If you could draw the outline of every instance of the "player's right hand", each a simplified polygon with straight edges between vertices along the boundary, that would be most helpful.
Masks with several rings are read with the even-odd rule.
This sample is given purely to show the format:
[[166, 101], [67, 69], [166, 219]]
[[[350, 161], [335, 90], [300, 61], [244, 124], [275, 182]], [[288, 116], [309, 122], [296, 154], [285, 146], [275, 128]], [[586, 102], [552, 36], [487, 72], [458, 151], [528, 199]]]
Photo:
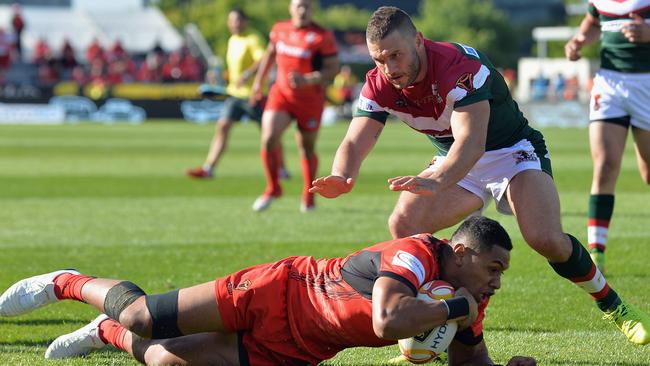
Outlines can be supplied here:
[[354, 183], [352, 178], [348, 178], [340, 176], [331, 175], [322, 177], [316, 179], [312, 182], [312, 186], [309, 190], [310, 193], [317, 193], [324, 197], [329, 198], [335, 198], [342, 194], [347, 193], [352, 189]]
[[467, 299], [469, 306], [469, 315], [466, 317], [458, 321], [458, 328], [463, 329], [468, 327], [472, 325], [476, 320], [478, 316], [478, 305], [473, 295], [464, 287], [459, 287], [455, 293], [455, 297], [463, 297]]
[[580, 51], [584, 44], [585, 40], [585, 35], [578, 34], [570, 40], [565, 44], [565, 57], [571, 61], [575, 61], [581, 58], [581, 53]]

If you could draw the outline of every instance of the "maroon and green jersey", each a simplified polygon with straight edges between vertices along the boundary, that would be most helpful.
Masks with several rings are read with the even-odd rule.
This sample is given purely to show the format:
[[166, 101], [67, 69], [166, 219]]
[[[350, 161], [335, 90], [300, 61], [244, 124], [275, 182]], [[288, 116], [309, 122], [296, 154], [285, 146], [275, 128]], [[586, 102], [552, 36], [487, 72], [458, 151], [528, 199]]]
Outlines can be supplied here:
[[385, 124], [388, 115], [394, 115], [415, 130], [427, 135], [438, 149], [440, 155], [446, 155], [454, 140], [450, 122], [452, 111], [456, 108], [469, 105], [487, 99], [490, 104], [490, 113], [486, 145], [486, 151], [508, 147], [525, 138], [540, 138], [542, 134], [531, 128], [510, 94], [504, 79], [484, 55], [471, 47], [457, 43], [435, 42], [425, 39], [425, 47], [427, 58], [427, 75], [423, 80], [401, 90], [396, 89], [376, 67], [368, 72], [354, 116], [358, 117], [365, 116]]
[[650, 43], [633, 43], [628, 41], [620, 30], [622, 26], [631, 22], [630, 14], [635, 13], [645, 19], [646, 23], [650, 23], [650, 0], [590, 0], [588, 12], [599, 20], [602, 34], [601, 47], [601, 68], [616, 71], [630, 73], [650, 73]]

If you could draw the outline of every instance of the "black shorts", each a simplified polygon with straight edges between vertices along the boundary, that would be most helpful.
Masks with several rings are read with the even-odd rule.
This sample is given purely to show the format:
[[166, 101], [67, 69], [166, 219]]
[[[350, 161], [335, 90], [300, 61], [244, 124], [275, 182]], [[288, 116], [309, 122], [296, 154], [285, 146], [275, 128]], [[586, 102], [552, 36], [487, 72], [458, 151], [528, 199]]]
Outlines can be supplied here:
[[226, 118], [232, 121], [239, 121], [245, 116], [254, 121], [260, 123], [263, 110], [263, 104], [258, 102], [255, 106], [251, 106], [247, 100], [235, 97], [229, 97], [224, 101], [221, 118]]

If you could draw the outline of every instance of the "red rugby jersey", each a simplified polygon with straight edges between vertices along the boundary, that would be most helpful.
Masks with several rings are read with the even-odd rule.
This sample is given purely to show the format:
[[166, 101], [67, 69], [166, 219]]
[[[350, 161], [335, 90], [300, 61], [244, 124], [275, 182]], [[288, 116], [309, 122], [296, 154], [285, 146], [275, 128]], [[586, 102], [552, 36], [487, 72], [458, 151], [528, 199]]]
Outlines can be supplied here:
[[[293, 262], [289, 277], [287, 289], [287, 302], [289, 318], [292, 334], [298, 345], [317, 359], [322, 360], [330, 358], [343, 349], [356, 346], [378, 347], [393, 344], [397, 342], [378, 338], [373, 331], [371, 295], [375, 280], [380, 277], [387, 276], [404, 283], [416, 293], [423, 284], [439, 278], [439, 262], [438, 257], [441, 247], [447, 243], [428, 235], [419, 235], [383, 242], [354, 253], [344, 258], [324, 259], [317, 260], [311, 257], [298, 257]], [[479, 305], [479, 317], [472, 327], [470, 337], [482, 337], [482, 322], [487, 300]]]
[[291, 89], [288, 80], [288, 73], [293, 72], [303, 74], [322, 69], [322, 58], [337, 56], [336, 42], [333, 33], [312, 22], [309, 26], [297, 28], [288, 20], [276, 23], [272, 28], [270, 34], [270, 41], [275, 44], [276, 50], [277, 77], [275, 82], [283, 94], [290, 96], [299, 91], [301, 97], [311, 94], [318, 96], [324, 96], [324, 88], [320, 85], [312, 85], [304, 86], [299, 89]]

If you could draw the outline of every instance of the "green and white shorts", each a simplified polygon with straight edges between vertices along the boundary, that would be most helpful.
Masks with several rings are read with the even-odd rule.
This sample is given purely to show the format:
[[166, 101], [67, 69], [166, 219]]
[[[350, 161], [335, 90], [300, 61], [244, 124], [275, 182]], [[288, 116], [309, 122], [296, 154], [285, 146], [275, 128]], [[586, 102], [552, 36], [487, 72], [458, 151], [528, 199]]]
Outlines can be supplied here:
[[[469, 191], [483, 200], [482, 212], [493, 197], [498, 212], [508, 215], [513, 215], [505, 195], [510, 180], [519, 173], [526, 170], [540, 170], [552, 175], [550, 158], [540, 133], [538, 133], [540, 139], [535, 139], [535, 145], [527, 139], [523, 139], [510, 147], [485, 152], [479, 160], [465, 177], [456, 184]], [[445, 161], [446, 156], [436, 156], [429, 167], [424, 171], [435, 171]]]
[[628, 127], [630, 124], [635, 127], [650, 131], [650, 73], [623, 73], [605, 69], [601, 69], [594, 78], [594, 84], [591, 92], [590, 109], [589, 117], [590, 121], [603, 121]]

